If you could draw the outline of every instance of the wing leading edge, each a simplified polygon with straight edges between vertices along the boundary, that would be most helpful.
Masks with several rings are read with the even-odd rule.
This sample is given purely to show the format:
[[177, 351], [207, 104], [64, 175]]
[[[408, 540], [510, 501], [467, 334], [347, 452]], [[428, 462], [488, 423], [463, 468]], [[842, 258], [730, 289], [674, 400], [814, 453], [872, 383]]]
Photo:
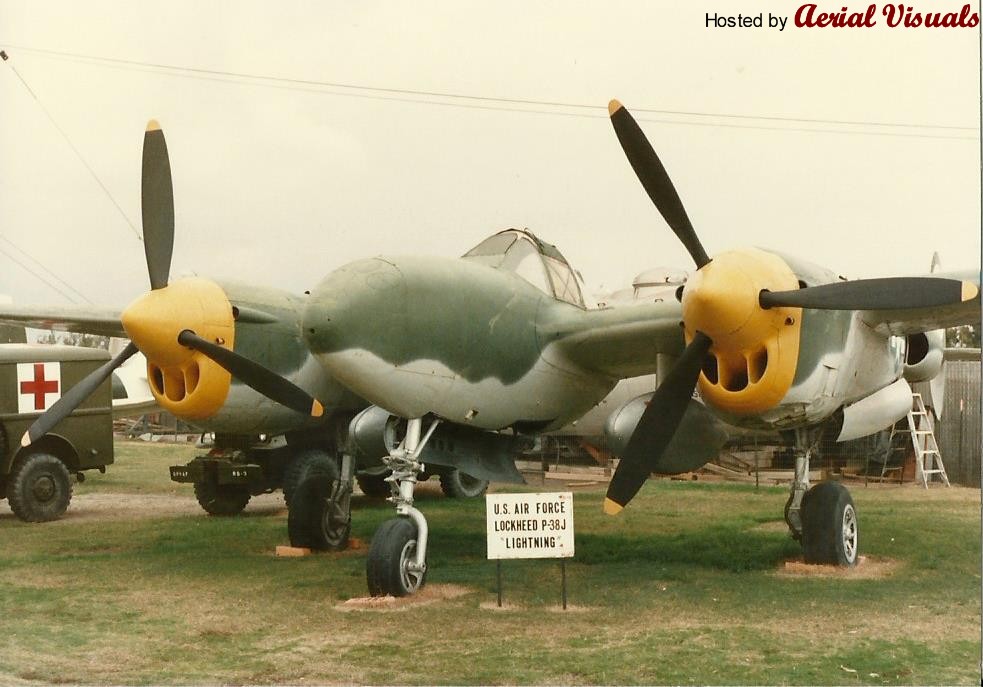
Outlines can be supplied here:
[[120, 321], [120, 310], [87, 306], [47, 306], [13, 305], [0, 305], [0, 322], [37, 329], [84, 333], [123, 338], [128, 338]]
[[539, 336], [543, 344], [554, 343], [568, 360], [579, 367], [619, 379], [655, 373], [659, 354], [679, 355], [685, 346], [682, 325], [681, 305], [674, 300], [664, 302], [634, 304], [616, 308], [583, 311], [540, 325]]

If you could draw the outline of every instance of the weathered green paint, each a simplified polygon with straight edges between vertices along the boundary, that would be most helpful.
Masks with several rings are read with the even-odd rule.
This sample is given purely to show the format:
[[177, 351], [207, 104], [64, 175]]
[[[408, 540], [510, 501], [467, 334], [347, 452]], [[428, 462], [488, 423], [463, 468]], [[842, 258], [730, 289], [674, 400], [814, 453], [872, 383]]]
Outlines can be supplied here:
[[111, 356], [104, 350], [67, 346], [10, 344], [0, 346], [0, 414], [0, 424], [5, 441], [0, 460], [0, 478], [9, 474], [14, 460], [23, 451], [50, 451], [66, 462], [70, 470], [85, 470], [110, 465], [114, 461], [112, 429], [111, 384], [109, 378], [105, 381], [48, 435], [26, 449], [20, 448], [20, 439], [32, 423], [40, 416], [41, 412], [20, 413], [18, 408], [17, 363], [60, 362], [61, 388], [62, 394], [105, 363]]
[[309, 355], [309, 350], [303, 340], [300, 321], [304, 306], [304, 298], [283, 291], [235, 282], [224, 281], [218, 282], [234, 307], [265, 313], [274, 321], [266, 323], [236, 321], [235, 352], [252, 360], [258, 361], [281, 374], [286, 375], [299, 369]]
[[375, 258], [354, 262], [330, 274], [313, 292], [304, 317], [304, 327], [308, 343], [315, 354], [340, 352], [355, 349], [366, 350], [397, 367], [418, 360], [437, 360], [471, 383], [492, 377], [506, 384], [515, 383], [530, 371], [541, 355], [536, 333], [536, 315], [545, 294], [511, 274], [461, 259], [403, 257], [391, 259]]

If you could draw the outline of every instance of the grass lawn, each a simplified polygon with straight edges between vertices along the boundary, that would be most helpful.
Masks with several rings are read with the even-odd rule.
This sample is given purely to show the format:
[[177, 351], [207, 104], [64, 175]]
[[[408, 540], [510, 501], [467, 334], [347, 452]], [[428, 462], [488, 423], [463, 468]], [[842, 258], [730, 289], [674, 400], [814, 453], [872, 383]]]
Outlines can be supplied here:
[[[237, 518], [209, 518], [190, 501], [191, 488], [170, 483], [165, 467], [193, 456], [191, 447], [119, 443], [116, 464], [76, 487], [77, 498], [64, 521], [39, 525], [21, 524], [0, 504], [0, 684], [59, 683], [135, 684], [352, 683], [455, 684], [978, 684], [980, 679], [980, 491], [961, 488], [851, 487], [861, 523], [861, 552], [869, 560], [853, 575], [789, 574], [783, 563], [800, 555], [780, 521], [787, 490], [730, 484], [652, 481], [617, 519], [602, 515], [600, 487], [575, 493], [576, 557], [567, 563], [570, 610], [559, 610], [559, 564], [554, 561], [504, 562], [505, 609], [495, 608], [495, 564], [485, 560], [484, 500], [454, 501], [422, 488], [418, 503], [432, 524], [427, 588], [409, 602], [378, 605], [345, 604], [365, 594], [365, 550], [375, 528], [392, 513], [388, 504], [356, 498], [352, 550], [297, 559], [275, 559], [274, 546], [286, 543], [286, 512], [269, 496]], [[89, 498], [126, 500], [130, 505], [117, 516], [111, 508], [88, 518]], [[132, 504], [178, 501], [186, 510], [133, 508]]]

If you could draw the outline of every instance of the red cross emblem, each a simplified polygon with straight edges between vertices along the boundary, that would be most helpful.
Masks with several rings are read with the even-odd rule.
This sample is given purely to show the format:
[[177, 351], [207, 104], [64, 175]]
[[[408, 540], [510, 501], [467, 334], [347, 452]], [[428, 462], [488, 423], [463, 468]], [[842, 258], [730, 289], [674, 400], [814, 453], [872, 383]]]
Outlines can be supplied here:
[[60, 364], [56, 361], [47, 363], [21, 363], [17, 364], [19, 396], [18, 400], [19, 412], [23, 413], [43, 411], [51, 407], [61, 396]]

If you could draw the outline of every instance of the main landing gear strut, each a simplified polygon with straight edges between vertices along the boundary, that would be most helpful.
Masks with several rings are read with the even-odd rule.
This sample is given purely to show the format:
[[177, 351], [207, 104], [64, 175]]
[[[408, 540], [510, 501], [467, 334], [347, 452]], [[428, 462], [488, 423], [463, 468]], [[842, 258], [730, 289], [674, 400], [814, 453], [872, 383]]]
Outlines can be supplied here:
[[369, 592], [373, 596], [405, 596], [418, 590], [425, 582], [427, 568], [426, 561], [428, 537], [428, 524], [422, 513], [413, 506], [413, 497], [418, 475], [424, 471], [425, 466], [417, 460], [440, 421], [435, 419], [421, 438], [423, 422], [422, 417], [408, 420], [405, 438], [383, 461], [393, 474], [386, 480], [391, 482], [393, 495], [389, 500], [395, 505], [397, 517], [386, 521], [376, 530], [368, 553], [366, 569]]
[[785, 507], [785, 519], [793, 538], [800, 542], [803, 548], [805, 563], [852, 566], [857, 564], [859, 547], [859, 525], [856, 510], [848, 490], [840, 482], [828, 481], [822, 482], [810, 488], [809, 479], [810, 458], [818, 446], [820, 434], [814, 430], [795, 430], [795, 471], [790, 495]]

